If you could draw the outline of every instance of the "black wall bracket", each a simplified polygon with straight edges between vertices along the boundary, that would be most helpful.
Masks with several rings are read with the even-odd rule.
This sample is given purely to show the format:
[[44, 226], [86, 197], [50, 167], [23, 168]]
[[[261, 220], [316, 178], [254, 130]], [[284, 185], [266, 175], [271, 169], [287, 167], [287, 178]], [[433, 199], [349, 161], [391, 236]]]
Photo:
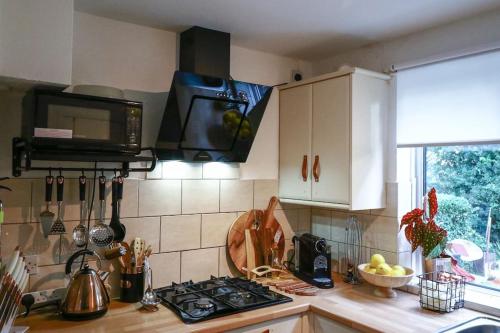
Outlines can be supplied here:
[[[75, 171], [79, 172], [94, 171], [96, 168], [86, 167], [69, 167], [33, 166], [32, 161], [55, 161], [59, 162], [63, 161], [82, 162], [109, 163], [117, 163], [120, 165], [116, 168], [104, 167], [98, 167], [97, 170], [102, 171], [120, 172], [123, 177], [128, 177], [131, 172], [152, 172], [156, 166], [157, 158], [156, 152], [154, 148], [142, 148], [141, 151], [149, 151], [151, 156], [130, 155], [118, 154], [114, 153], [76, 152], [37, 149], [33, 147], [25, 140], [18, 137], [12, 138], [12, 176], [17, 177], [21, 176], [22, 172], [37, 170], [48, 171], [54, 170], [63, 171]], [[131, 168], [129, 164], [136, 162], [150, 162], [150, 167]]]

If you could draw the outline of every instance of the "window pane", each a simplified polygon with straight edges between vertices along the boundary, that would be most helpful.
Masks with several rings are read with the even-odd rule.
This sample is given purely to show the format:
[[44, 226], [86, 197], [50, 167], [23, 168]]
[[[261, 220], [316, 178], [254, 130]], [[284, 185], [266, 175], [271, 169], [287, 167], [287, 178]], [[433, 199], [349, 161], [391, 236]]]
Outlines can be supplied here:
[[425, 151], [425, 182], [427, 190], [433, 187], [437, 189], [439, 209], [436, 222], [448, 231], [448, 246], [461, 266], [475, 277], [474, 284], [500, 289], [500, 145], [471, 145], [469, 146], [448, 146], [428, 147]]

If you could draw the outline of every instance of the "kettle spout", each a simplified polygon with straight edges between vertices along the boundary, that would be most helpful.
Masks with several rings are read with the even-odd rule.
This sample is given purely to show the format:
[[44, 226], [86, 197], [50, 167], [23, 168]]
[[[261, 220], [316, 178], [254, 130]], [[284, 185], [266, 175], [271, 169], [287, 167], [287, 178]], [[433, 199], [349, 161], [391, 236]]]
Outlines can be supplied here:
[[108, 272], [100, 271], [102, 272], [99, 272], [100, 279], [104, 282], [108, 277], [110, 273]]

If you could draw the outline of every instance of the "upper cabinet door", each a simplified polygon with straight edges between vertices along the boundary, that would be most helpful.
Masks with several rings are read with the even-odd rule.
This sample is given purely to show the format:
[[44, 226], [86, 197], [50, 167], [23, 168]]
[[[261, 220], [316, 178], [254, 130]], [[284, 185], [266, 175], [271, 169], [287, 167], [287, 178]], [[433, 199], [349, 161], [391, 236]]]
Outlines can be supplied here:
[[312, 105], [312, 85], [305, 85], [280, 91], [280, 157], [279, 164], [280, 176], [279, 191], [280, 197], [307, 200], [311, 200], [311, 139]]
[[319, 82], [313, 84], [313, 120], [312, 143], [313, 174], [312, 191], [312, 200], [316, 201], [340, 204], [349, 204], [350, 164], [350, 76], [343, 76], [336, 78]]

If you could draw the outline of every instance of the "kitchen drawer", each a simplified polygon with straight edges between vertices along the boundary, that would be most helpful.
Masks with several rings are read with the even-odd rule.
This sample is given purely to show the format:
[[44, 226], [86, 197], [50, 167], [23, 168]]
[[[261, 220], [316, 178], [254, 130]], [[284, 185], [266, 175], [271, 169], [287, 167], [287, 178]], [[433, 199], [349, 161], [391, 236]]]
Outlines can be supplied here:
[[227, 331], [225, 332], [232, 333], [302, 333], [302, 320], [300, 315], [295, 315], [261, 323], [244, 327], [238, 329]]
[[315, 314], [314, 317], [314, 333], [329, 333], [333, 332], [338, 333], [350, 333], [359, 332], [359, 331], [340, 323], [319, 315]]

